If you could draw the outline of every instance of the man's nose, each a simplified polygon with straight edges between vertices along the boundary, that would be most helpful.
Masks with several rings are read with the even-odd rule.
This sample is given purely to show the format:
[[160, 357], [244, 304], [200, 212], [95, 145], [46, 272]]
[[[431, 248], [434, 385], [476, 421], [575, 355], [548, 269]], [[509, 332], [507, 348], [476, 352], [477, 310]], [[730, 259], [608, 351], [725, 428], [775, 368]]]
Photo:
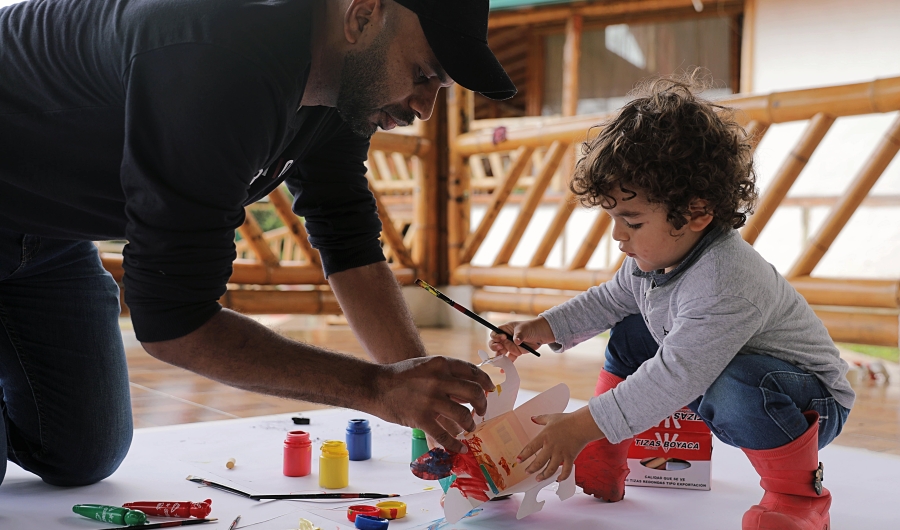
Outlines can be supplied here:
[[409, 103], [410, 107], [415, 113], [418, 119], [425, 121], [429, 119], [432, 115], [438, 91], [441, 87], [439, 81], [433, 80], [431, 82], [421, 85], [422, 88], [420, 93], [414, 94], [411, 98]]

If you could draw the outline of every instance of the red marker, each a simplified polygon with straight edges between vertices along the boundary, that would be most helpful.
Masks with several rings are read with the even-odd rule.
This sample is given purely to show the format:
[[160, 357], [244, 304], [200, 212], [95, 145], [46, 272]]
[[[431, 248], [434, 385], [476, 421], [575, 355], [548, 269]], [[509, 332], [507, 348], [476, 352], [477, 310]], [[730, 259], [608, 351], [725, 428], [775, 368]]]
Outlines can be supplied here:
[[140, 501], [123, 504], [123, 507], [141, 511], [148, 515], [168, 517], [190, 517], [205, 518], [211, 511], [212, 499], [207, 499], [198, 503], [187, 501], [182, 502], [174, 501], [169, 502], [159, 501]]

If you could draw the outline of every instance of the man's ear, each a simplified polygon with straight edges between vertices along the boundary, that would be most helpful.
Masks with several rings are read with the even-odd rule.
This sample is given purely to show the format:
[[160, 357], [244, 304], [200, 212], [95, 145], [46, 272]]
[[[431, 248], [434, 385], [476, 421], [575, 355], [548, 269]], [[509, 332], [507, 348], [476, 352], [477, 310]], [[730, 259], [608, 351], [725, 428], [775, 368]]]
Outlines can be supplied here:
[[351, 0], [344, 14], [343, 21], [344, 35], [346, 40], [352, 44], [357, 44], [366, 35], [375, 31], [373, 27], [379, 25], [382, 18], [382, 13], [383, 5], [381, 0]]
[[688, 205], [689, 215], [687, 227], [692, 231], [697, 232], [701, 232], [707, 228], [713, 220], [713, 215], [708, 206], [708, 201], [698, 198], [694, 198]]

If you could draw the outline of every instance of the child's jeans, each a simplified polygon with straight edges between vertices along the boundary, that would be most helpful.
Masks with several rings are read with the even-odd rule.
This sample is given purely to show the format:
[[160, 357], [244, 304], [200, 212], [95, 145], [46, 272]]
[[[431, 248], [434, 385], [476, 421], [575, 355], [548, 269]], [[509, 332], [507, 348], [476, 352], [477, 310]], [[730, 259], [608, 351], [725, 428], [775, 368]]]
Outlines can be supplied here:
[[[818, 444], [820, 449], [832, 441], [841, 431], [850, 410], [837, 403], [816, 377], [789, 363], [769, 356], [738, 354], [701, 397], [686, 405], [704, 420], [714, 434], [725, 443], [732, 446], [756, 450], [780, 447], [796, 439], [808, 429], [808, 424], [802, 412], [812, 410], [819, 412]], [[640, 315], [630, 315], [611, 330], [604, 370], [621, 378], [626, 378], [635, 372], [639, 366], [657, 353], [658, 346]]]

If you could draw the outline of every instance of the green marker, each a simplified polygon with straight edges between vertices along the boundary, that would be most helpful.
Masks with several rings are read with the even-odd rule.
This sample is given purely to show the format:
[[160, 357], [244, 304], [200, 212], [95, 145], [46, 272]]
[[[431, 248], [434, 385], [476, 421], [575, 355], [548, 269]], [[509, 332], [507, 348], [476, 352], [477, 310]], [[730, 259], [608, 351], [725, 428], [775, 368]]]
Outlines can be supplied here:
[[142, 511], [129, 509], [123, 507], [93, 504], [76, 504], [72, 509], [74, 513], [99, 521], [128, 526], [145, 524], [147, 518], [146, 514]]

